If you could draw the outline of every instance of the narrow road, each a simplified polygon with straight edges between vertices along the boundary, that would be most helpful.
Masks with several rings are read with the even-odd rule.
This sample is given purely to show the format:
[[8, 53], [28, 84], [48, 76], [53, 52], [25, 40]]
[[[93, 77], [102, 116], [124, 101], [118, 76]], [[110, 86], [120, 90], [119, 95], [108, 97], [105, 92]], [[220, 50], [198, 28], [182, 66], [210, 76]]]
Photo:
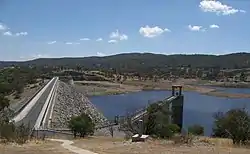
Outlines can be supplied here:
[[22, 123], [29, 126], [31, 128], [33, 128], [40, 113], [49, 94], [56, 80], [57, 79], [53, 79], [52, 81], [41, 95], [40, 97], [32, 107], [23, 119], [22, 119], [15, 124], [19, 125], [22, 124]]
[[61, 146], [66, 149], [72, 152], [79, 154], [98, 154], [87, 150], [86, 150], [70, 145], [74, 143], [75, 142], [68, 140], [54, 139], [49, 139], [49, 140], [58, 142], [62, 142]]

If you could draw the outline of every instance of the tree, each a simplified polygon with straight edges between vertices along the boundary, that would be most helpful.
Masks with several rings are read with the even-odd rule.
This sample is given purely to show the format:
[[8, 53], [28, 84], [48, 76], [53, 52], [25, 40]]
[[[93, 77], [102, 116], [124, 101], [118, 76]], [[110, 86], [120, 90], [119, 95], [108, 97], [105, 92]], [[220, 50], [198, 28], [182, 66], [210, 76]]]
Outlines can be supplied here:
[[113, 126], [110, 126], [109, 128], [110, 134], [112, 137], [113, 139], [114, 134], [114, 130]]
[[0, 111], [4, 110], [4, 109], [9, 107], [9, 100], [7, 98], [0, 94]]
[[73, 116], [69, 122], [69, 127], [72, 131], [74, 133], [74, 137], [76, 137], [78, 133], [80, 136], [81, 137], [85, 137], [87, 135], [92, 135], [94, 132], [95, 125], [94, 124], [92, 121], [92, 119], [87, 115], [83, 113], [79, 116]]
[[199, 125], [192, 125], [194, 126], [190, 126], [188, 129], [188, 133], [190, 133], [194, 135], [204, 135], [204, 127], [203, 127]]
[[240, 81], [246, 81], [246, 76], [244, 72], [243, 71], [240, 75]]
[[247, 111], [244, 109], [233, 109], [225, 113], [219, 112], [214, 116], [215, 119], [213, 131], [213, 136], [220, 137], [232, 138], [234, 144], [238, 144], [241, 143], [245, 144], [248, 139], [249, 141], [250, 137], [250, 118]]
[[[169, 106], [170, 105], [165, 102], [160, 102], [152, 104], [147, 108], [147, 110], [148, 114], [145, 119], [145, 130], [146, 134], [151, 135], [156, 137], [165, 138], [170, 138], [175, 134], [179, 132], [180, 130], [179, 126], [175, 124], [171, 124], [169, 121], [169, 115], [171, 114], [168, 109]], [[158, 105], [161, 104], [163, 105]]]

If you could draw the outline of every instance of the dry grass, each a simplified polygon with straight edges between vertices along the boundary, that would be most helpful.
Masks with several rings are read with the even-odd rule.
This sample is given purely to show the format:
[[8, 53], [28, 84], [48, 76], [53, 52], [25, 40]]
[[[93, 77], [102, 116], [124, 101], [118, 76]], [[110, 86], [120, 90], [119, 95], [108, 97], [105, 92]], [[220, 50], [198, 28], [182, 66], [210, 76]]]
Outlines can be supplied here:
[[176, 84], [183, 85], [183, 90], [186, 91], [194, 91], [202, 93], [205, 93], [213, 91], [215, 89], [199, 87], [195, 86], [187, 85], [187, 83], [192, 83], [195, 81], [185, 80], [179, 80], [174, 82], [166, 80], [162, 80], [157, 82], [149, 81], [150, 80], [145, 81], [133, 80], [127, 80], [123, 82], [123, 84], [104, 81], [105, 82], [99, 81], [76, 81], [76, 87], [80, 90], [84, 92], [86, 92], [86, 94], [90, 96], [97, 95], [104, 95], [119, 94], [131, 92], [137, 92], [143, 90], [171, 90], [172, 86]]
[[[19, 108], [31, 98], [41, 87], [40, 83], [40, 79], [39, 82], [38, 82], [34, 84], [30, 84], [25, 87], [24, 88], [23, 92], [21, 93], [19, 98], [17, 98], [16, 99], [15, 94], [12, 94], [6, 97], [10, 100], [10, 108], [14, 110], [18, 109]], [[43, 81], [46, 83], [49, 81], [47, 80]]]
[[24, 145], [9, 144], [3, 145], [5, 144], [0, 144], [0, 154], [73, 154], [73, 153], [61, 147], [60, 143], [48, 141], [40, 142], [36, 142], [32, 141]]
[[[236, 148], [232, 145], [231, 141], [227, 139], [223, 139], [203, 137], [200, 140], [201, 142], [206, 143], [211, 143], [215, 145], [205, 144], [196, 144], [192, 146], [188, 145], [176, 145], [169, 141], [163, 140], [156, 140], [150, 139], [145, 142], [138, 143], [134, 143], [130, 141], [126, 141], [122, 138], [100, 137], [93, 137], [89, 138], [74, 140], [75, 143], [72, 145], [74, 146], [95, 152], [101, 154], [184, 154], [182, 153], [189, 154], [215, 154], [213, 153], [222, 154], [250, 154], [250, 149], [242, 148]], [[60, 142], [44, 141], [36, 142], [38, 141], [33, 141], [21, 146], [13, 144], [8, 144], [6, 145], [0, 144], [0, 153], [3, 154], [74, 154], [60, 146]]]
[[[198, 145], [200, 146], [175, 145], [170, 143], [170, 142], [162, 140], [148, 140], [147, 142], [141, 143], [133, 143], [129, 141], [123, 141], [122, 139], [116, 138], [114, 139], [105, 137], [101, 138], [97, 137], [99, 138], [84, 139], [80, 140], [76, 140], [74, 145], [81, 148], [87, 149], [100, 154], [183, 154], [181, 153], [190, 154], [211, 154], [215, 153], [226, 154], [230, 153], [233, 154], [246, 154], [250, 153], [250, 150], [243, 148], [235, 148], [226, 146], [226, 144], [210, 146]], [[220, 139], [216, 139], [217, 141]]]
[[89, 96], [98, 95], [112, 95], [125, 93], [132, 92], [136, 92], [144, 90], [171, 90], [173, 84], [174, 85], [182, 85], [184, 91], [192, 91], [207, 95], [219, 97], [238, 98], [250, 98], [250, 94], [235, 94], [216, 91], [216, 89], [206, 87], [196, 86], [195, 87], [195, 83], [197, 83], [200, 81], [193, 79], [180, 79], [175, 81], [161, 80], [157, 82], [150, 81], [128, 80], [124, 81], [123, 84], [104, 81], [105, 82], [99, 81], [77, 81], [75, 82], [77, 86], [76, 87], [80, 90], [84, 92]]
[[204, 137], [200, 137], [200, 141], [206, 143], [207, 143], [218, 146], [223, 147], [234, 147], [233, 142], [231, 139], [216, 138]]
[[205, 93], [207, 95], [219, 97], [236, 98], [250, 98], [250, 94], [246, 94], [234, 93], [228, 93], [217, 91], [213, 91]]
[[121, 94], [129, 92], [136, 92], [142, 90], [140, 89], [142, 88], [131, 85], [128, 85], [116, 83], [109, 82], [103, 81], [105, 82], [97, 81], [76, 81], [75, 84], [77, 89], [83, 91], [81, 92], [85, 92], [88, 96], [105, 95], [108, 95]]

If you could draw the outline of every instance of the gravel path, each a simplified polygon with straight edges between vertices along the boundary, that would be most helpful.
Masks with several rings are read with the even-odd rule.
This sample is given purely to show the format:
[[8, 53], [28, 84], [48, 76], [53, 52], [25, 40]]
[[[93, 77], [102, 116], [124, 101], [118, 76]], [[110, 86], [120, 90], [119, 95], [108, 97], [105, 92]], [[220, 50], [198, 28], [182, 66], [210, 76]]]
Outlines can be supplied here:
[[62, 147], [72, 152], [79, 154], [98, 154], [87, 150], [86, 150], [70, 145], [74, 143], [73, 141], [68, 140], [54, 139], [50, 139], [51, 141], [62, 142], [63, 142], [61, 145]]

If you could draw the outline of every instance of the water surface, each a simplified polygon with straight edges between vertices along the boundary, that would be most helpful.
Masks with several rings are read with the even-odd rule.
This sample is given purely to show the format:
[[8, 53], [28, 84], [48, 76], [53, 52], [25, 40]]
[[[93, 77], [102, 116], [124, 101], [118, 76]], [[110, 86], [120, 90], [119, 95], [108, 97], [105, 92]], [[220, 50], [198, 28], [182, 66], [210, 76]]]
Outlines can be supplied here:
[[[184, 92], [184, 118], [183, 122], [185, 130], [189, 126], [194, 125], [192, 124], [197, 124], [201, 125], [205, 127], [205, 134], [209, 136], [212, 132], [213, 120], [214, 122], [213, 116], [215, 112], [222, 111], [227, 111], [234, 108], [241, 108], [245, 107], [246, 109], [250, 110], [250, 99], [237, 99], [217, 97], [204, 95], [194, 92]], [[103, 112], [106, 117], [113, 119], [115, 115], [124, 115], [128, 110], [131, 111], [143, 107], [149, 103], [159, 100], [161, 100], [171, 95], [170, 91], [155, 90], [153, 91], [144, 91], [119, 95], [99, 96], [95, 96], [90, 98], [93, 104], [95, 104], [99, 110]]]

